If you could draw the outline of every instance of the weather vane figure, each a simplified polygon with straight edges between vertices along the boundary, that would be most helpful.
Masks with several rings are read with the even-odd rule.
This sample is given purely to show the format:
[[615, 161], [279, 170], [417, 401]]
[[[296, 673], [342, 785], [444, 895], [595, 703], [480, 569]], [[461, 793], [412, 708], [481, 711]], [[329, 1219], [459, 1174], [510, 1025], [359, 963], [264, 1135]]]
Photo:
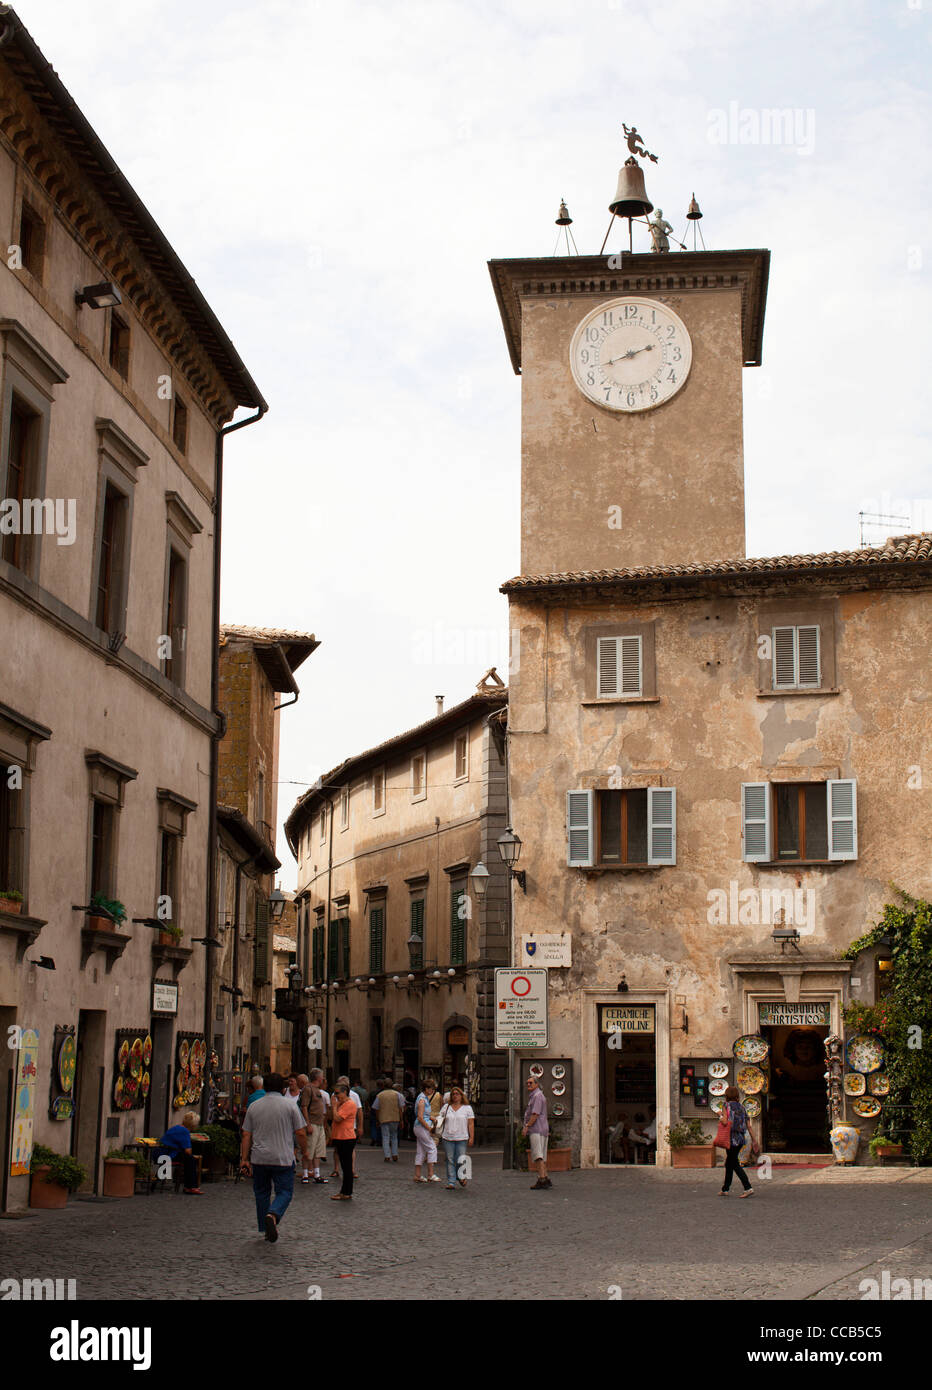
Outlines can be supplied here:
[[647, 150], [635, 125], [629, 129], [623, 122], [623, 130], [629, 151], [633, 155], [649, 159], [654, 163], [658, 162], [658, 157]]

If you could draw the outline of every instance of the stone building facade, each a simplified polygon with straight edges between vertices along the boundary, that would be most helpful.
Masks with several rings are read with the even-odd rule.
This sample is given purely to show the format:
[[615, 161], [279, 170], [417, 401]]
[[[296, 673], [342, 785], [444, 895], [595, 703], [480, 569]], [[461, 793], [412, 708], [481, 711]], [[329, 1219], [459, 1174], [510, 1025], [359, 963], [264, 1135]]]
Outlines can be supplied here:
[[[928, 791], [914, 773], [930, 759], [928, 630], [932, 611], [932, 536], [912, 536], [851, 553], [744, 559], [741, 369], [760, 362], [768, 252], [630, 255], [555, 259], [492, 262], [491, 271], [515, 370], [523, 371], [522, 574], [506, 583], [515, 660], [509, 692], [509, 786], [512, 823], [522, 841], [528, 891], [514, 902], [515, 951], [527, 933], [566, 933], [573, 963], [549, 971], [550, 1045], [522, 1053], [522, 1066], [561, 1067], [561, 1108], [577, 1161], [588, 1167], [612, 1160], [618, 1121], [657, 1121], [657, 1163], [669, 1164], [668, 1124], [697, 1117], [711, 1134], [723, 1085], [747, 1080], [757, 1133], [772, 1156], [828, 1151], [823, 1041], [842, 1032], [842, 1004], [874, 995], [874, 961], [842, 962], [840, 952], [878, 917], [892, 881], [912, 894], [929, 896]], [[655, 316], [691, 353], [691, 368], [669, 398], [653, 407], [649, 386], [674, 365], [653, 330]], [[762, 1036], [769, 1048], [763, 1083], [732, 1055], [736, 1040]], [[579, 376], [579, 341], [589, 345], [604, 399]], [[641, 388], [611, 374], [652, 351]]]
[[[263, 414], [264, 400], [190, 276], [11, 9], [0, 16], [0, 223], [4, 253], [0, 267], [0, 619], [4, 652], [0, 687], [0, 889], [18, 896], [0, 900], [0, 1026], [21, 1048], [6, 1052], [0, 1096], [1, 1205], [14, 1209], [28, 1204], [28, 1164], [33, 1140], [78, 1157], [96, 1191], [102, 1152], [141, 1133], [161, 1132], [171, 1112], [178, 1047], [204, 1033], [213, 753], [217, 733], [215, 670], [221, 459], [224, 426], [241, 405]], [[8, 1110], [7, 1072], [14, 1074], [15, 1114]]]
[[277, 819], [280, 710], [296, 702], [299, 692], [294, 673], [319, 644], [312, 634], [225, 624], [220, 629], [219, 690], [225, 730], [219, 746], [218, 785], [217, 936], [220, 943], [212, 985], [211, 1008], [213, 1046], [222, 1072], [268, 1069], [279, 1032], [273, 1013], [275, 917], [269, 906], [279, 862], [274, 849]]
[[[306, 1003], [296, 1021], [321, 1028], [321, 1062], [331, 1075], [343, 1072], [367, 1084], [383, 1075], [416, 1086], [428, 1073], [447, 1086], [453, 1077], [464, 1081], [476, 1110], [480, 1137], [491, 1139], [502, 1135], [506, 1101], [505, 1060], [493, 1047], [492, 970], [509, 962], [509, 882], [496, 843], [506, 826], [504, 737], [507, 691], [491, 676], [466, 700], [413, 729], [337, 766], [299, 800], [285, 824], [288, 841], [298, 862], [297, 911], [298, 960]], [[469, 876], [481, 861], [489, 871], [488, 891], [480, 901]]]

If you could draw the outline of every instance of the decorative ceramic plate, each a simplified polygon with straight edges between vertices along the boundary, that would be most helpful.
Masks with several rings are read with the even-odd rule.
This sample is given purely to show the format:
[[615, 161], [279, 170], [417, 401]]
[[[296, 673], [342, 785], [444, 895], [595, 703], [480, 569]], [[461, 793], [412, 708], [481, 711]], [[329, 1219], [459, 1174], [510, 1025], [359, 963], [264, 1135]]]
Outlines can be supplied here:
[[190, 1045], [188, 1040], [182, 1040], [179, 1046], [178, 1058], [181, 1067], [186, 1067], [190, 1053]]
[[150, 1072], [145, 1072], [142, 1079], [141, 1087], [143, 1096], [147, 1096], [150, 1088], [151, 1081]]
[[118, 1076], [115, 1083], [113, 1097], [114, 1095], [114, 1104], [116, 1108], [122, 1108], [123, 1090], [123, 1078]]
[[714, 1061], [709, 1064], [708, 1069], [708, 1073], [709, 1077], [719, 1080], [727, 1078], [730, 1070], [728, 1062], [724, 1061]]
[[720, 1097], [711, 1099], [711, 1108], [715, 1114], [721, 1113], [724, 1103], [723, 1099]]
[[118, 1058], [118, 1065], [121, 1072], [125, 1071], [129, 1059], [130, 1051], [129, 1041], [124, 1039], [119, 1049]]
[[538, 1063], [533, 1063], [530, 1068], [530, 1075], [536, 1078], [542, 1077], [544, 1069], [542, 1065]]
[[67, 1093], [71, 1092], [75, 1078], [76, 1064], [76, 1048], [74, 1036], [70, 1035], [64, 1038], [59, 1055], [58, 1065], [59, 1077], [62, 1089]]
[[761, 1102], [756, 1096], [750, 1096], [745, 1100], [744, 1105], [748, 1118], [757, 1118], [761, 1113]]
[[865, 1094], [866, 1086], [866, 1081], [863, 1074], [856, 1072], [850, 1072], [844, 1075], [843, 1084], [845, 1094], [851, 1096], [860, 1096]]
[[847, 1054], [849, 1069], [865, 1073], [870, 1073], [879, 1069], [883, 1062], [883, 1051], [881, 1043], [875, 1038], [867, 1035], [859, 1035], [849, 1040], [847, 1047]]
[[561, 1096], [565, 1094], [566, 1088], [565, 1083], [561, 1082], [555, 1082], [552, 1087], [552, 1094], [555, 1096]]
[[754, 1094], [765, 1089], [766, 1081], [765, 1075], [758, 1066], [751, 1065], [740, 1068], [736, 1078], [737, 1086], [747, 1094]]
[[882, 1108], [880, 1100], [873, 1097], [866, 1097], [866, 1098], [855, 1100], [852, 1107], [854, 1111], [858, 1116], [866, 1118], [874, 1118], [880, 1114]]
[[884, 1074], [875, 1074], [870, 1076], [868, 1083], [868, 1088], [871, 1094], [875, 1096], [886, 1096], [890, 1090], [890, 1085], [889, 1078]]
[[742, 1062], [756, 1064], [761, 1062], [767, 1057], [769, 1050], [769, 1044], [765, 1038], [760, 1035], [744, 1035], [736, 1040], [733, 1045], [733, 1054], [736, 1059]]
[[130, 1056], [130, 1070], [133, 1076], [140, 1077], [144, 1069], [143, 1062], [144, 1051], [142, 1039], [138, 1038], [132, 1044]]
[[565, 1066], [562, 1064], [557, 1064], [552, 1067], [551, 1072], [553, 1077], [558, 1080], [562, 1080], [565, 1075]]
[[713, 1080], [709, 1086], [709, 1093], [713, 1096], [723, 1096], [727, 1088], [727, 1082], [723, 1080]]
[[143, 1049], [143, 1058], [144, 1066], [148, 1068], [151, 1062], [153, 1050], [152, 1037], [147, 1035], [144, 1042]]
[[180, 1069], [177, 1073], [176, 1082], [179, 1094], [184, 1091], [186, 1083], [186, 1072], [184, 1069]]
[[185, 1104], [183, 1096], [176, 1096], [173, 1101], [173, 1108], [178, 1109], [182, 1107]]
[[563, 1105], [559, 1104], [555, 1104], [552, 1109], [553, 1116], [556, 1118], [562, 1117], [565, 1113], [565, 1109]]

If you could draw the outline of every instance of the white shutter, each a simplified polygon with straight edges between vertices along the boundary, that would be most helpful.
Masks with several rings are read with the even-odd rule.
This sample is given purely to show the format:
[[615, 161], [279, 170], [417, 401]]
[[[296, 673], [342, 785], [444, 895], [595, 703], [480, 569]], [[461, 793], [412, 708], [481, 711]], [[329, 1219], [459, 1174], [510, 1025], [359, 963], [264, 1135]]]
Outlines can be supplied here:
[[795, 687], [797, 683], [796, 652], [796, 629], [792, 627], [777, 627], [772, 629], [772, 681], [774, 689]]
[[598, 697], [613, 696], [619, 694], [618, 665], [618, 645], [619, 639], [614, 637], [597, 638], [597, 650], [598, 686], [597, 691]]
[[827, 782], [828, 856], [830, 860], [857, 860], [857, 828], [856, 779], [832, 779]]
[[594, 826], [594, 792], [590, 789], [569, 791], [566, 795], [567, 801], [566, 813], [567, 823], [567, 864], [572, 867], [591, 867], [593, 860]]
[[743, 848], [742, 857], [745, 862], [770, 862], [771, 855], [770, 783], [765, 782], [742, 784], [742, 836]]
[[628, 696], [640, 696], [642, 692], [642, 640], [640, 636], [629, 636], [620, 638], [621, 648], [621, 694]]
[[649, 787], [647, 791], [648, 843], [648, 865], [674, 865], [676, 861], [676, 788], [659, 788]]
[[819, 688], [821, 684], [820, 657], [820, 629], [818, 625], [798, 627], [797, 631], [798, 669], [798, 684], [800, 688]]

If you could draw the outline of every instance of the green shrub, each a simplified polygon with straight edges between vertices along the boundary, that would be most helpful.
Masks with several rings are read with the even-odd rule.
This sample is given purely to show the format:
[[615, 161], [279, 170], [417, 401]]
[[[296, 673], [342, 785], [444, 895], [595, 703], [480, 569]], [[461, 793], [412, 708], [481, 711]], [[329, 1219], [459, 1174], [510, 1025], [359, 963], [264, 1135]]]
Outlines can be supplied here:
[[70, 1192], [76, 1191], [86, 1180], [87, 1170], [70, 1155], [62, 1155], [40, 1144], [35, 1144], [33, 1148], [30, 1171], [34, 1173], [37, 1168], [47, 1166], [49, 1170], [46, 1180], [64, 1187]]
[[117, 1159], [134, 1162], [136, 1169], [137, 1178], [147, 1178], [150, 1174], [150, 1159], [148, 1154], [137, 1148], [126, 1148], [122, 1149], [112, 1149], [105, 1154], [105, 1159]]
[[225, 1127], [217, 1124], [211, 1124], [203, 1127], [202, 1132], [208, 1136], [213, 1153], [231, 1163], [237, 1162], [240, 1151], [240, 1147], [237, 1134]]
[[689, 1145], [702, 1145], [711, 1142], [703, 1130], [701, 1121], [696, 1117], [688, 1119], [682, 1119], [675, 1125], [668, 1128], [666, 1134], [667, 1142], [671, 1149], [677, 1150]]

